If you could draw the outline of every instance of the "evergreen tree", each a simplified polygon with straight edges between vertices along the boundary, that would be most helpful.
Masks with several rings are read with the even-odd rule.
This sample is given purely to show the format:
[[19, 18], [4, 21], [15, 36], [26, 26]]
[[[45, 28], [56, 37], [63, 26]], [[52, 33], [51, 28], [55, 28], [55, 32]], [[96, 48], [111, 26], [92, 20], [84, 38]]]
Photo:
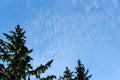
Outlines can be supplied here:
[[66, 69], [64, 72], [63, 77], [60, 76], [59, 80], [73, 80], [73, 73], [67, 66]]
[[69, 67], [66, 67], [66, 70], [64, 72], [63, 76], [62, 77], [60, 76], [61, 77], [57, 80], [89, 80], [89, 77], [90, 79], [92, 75], [88, 75], [89, 70], [87, 68], [87, 72], [85, 69], [84, 65], [80, 63], [82, 62], [79, 60], [78, 59], [77, 66], [76, 68], [75, 66], [75, 70], [77, 71], [74, 72], [67, 68]]
[[53, 60], [50, 61], [44, 65], [41, 64], [40, 66], [35, 69], [33, 69], [32, 65], [30, 63], [31, 59], [32, 61], [33, 59], [29, 54], [33, 51], [32, 49], [28, 49], [25, 44], [26, 42], [25, 37], [26, 39], [25, 35], [25, 31], [23, 31], [23, 30], [18, 24], [15, 28], [15, 31], [10, 31], [11, 36], [5, 33], [3, 33], [7, 40], [8, 40], [7, 42], [1, 39], [0, 40], [0, 61], [4, 63], [1, 63], [0, 66], [0, 80], [31, 80], [30, 76], [35, 76], [36, 79], [43, 80], [54, 80], [52, 79], [56, 77], [54, 75], [48, 76], [45, 78], [41, 78], [41, 76], [40, 75], [46, 71], [51, 65], [51, 62], [52, 64]]
[[78, 60], [77, 64], [78, 64], [76, 68], [75, 67], [76, 71], [76, 73], [75, 71], [76, 75], [75, 80], [89, 80], [89, 78], [93, 75], [88, 75], [89, 70], [87, 68], [87, 72], [85, 69], [84, 65], [80, 63], [82, 62], [79, 60]]

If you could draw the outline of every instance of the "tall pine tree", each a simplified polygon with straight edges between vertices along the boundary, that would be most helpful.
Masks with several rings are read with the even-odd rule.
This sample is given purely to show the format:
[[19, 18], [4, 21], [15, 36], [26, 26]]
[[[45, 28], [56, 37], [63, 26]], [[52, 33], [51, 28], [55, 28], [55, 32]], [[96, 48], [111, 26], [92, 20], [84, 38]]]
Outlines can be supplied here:
[[75, 72], [70, 70], [70, 68], [69, 70], [67, 66], [66, 69], [64, 72], [63, 76], [62, 77], [60, 76], [59, 80], [89, 80], [90, 79], [92, 75], [88, 75], [89, 70], [87, 69], [86, 71], [84, 65], [82, 64], [80, 60], [78, 60], [77, 65], [77, 67], [75, 67]]
[[73, 80], [73, 73], [67, 66], [66, 69], [64, 72], [63, 76], [60, 76], [59, 80]]
[[75, 71], [76, 75], [75, 80], [89, 80], [89, 78], [93, 75], [88, 75], [89, 70], [87, 68], [87, 71], [86, 71], [84, 66], [79, 59], [77, 63], [78, 64], [76, 68], [75, 67], [76, 71], [76, 73]]
[[46, 71], [51, 65], [51, 62], [52, 64], [53, 60], [50, 61], [44, 65], [41, 64], [40, 66], [35, 69], [33, 69], [32, 65], [30, 63], [31, 59], [32, 61], [33, 59], [29, 54], [33, 51], [32, 49], [28, 49], [26, 45], [25, 44], [26, 42], [25, 37], [26, 39], [25, 32], [21, 27], [20, 29], [20, 25], [18, 25], [15, 27], [15, 31], [10, 31], [10, 35], [9, 35], [5, 33], [3, 33], [6, 38], [9, 41], [5, 41], [1, 39], [0, 40], [0, 62], [4, 62], [0, 64], [0, 80], [31, 80], [31, 77], [29, 76], [35, 76], [36, 79], [43, 80], [54, 80], [52, 79], [56, 77], [54, 75], [48, 76], [45, 78], [41, 78], [41, 76], [40, 75]]

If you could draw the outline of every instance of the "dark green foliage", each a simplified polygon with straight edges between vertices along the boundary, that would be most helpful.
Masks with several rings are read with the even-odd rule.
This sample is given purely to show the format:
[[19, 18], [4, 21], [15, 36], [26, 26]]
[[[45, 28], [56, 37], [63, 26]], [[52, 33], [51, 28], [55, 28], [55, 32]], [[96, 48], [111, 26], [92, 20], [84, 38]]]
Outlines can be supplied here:
[[47, 78], [41, 78], [41, 80], [52, 80], [57, 77], [53, 75], [49, 76], [45, 77]]
[[[42, 64], [35, 69], [33, 69], [32, 65], [30, 63], [31, 59], [32, 61], [33, 59], [29, 54], [33, 51], [32, 49], [28, 49], [25, 44], [26, 42], [25, 37], [26, 39], [25, 32], [22, 28], [21, 29], [19, 25], [18, 24], [16, 28], [15, 26], [15, 31], [10, 31], [11, 36], [5, 33], [3, 33], [7, 40], [8, 41], [2, 41], [4, 40], [0, 39], [0, 63], [1, 61], [0, 66], [0, 80], [31, 80], [31, 76], [34, 76], [36, 79], [41, 80], [52, 80], [57, 77], [53, 75], [48, 76], [45, 78], [41, 78], [41, 76], [40, 75], [46, 71], [50, 66], [51, 68], [51, 63], [54, 61], [52, 60], [48, 62], [44, 65], [42, 65]], [[89, 80], [89, 78], [93, 75], [88, 75], [89, 69], [85, 70], [85, 68], [83, 64], [82, 65], [80, 60], [78, 60], [77, 65], [76, 69], [75, 67], [75, 72], [71, 71], [67, 66], [66, 69], [64, 72], [63, 76], [59, 76], [61, 77], [57, 80]]]
[[82, 62], [79, 60], [78, 60], [77, 64], [78, 62], [78, 64], [76, 68], [75, 67], [76, 71], [76, 73], [75, 71], [76, 75], [75, 79], [78, 80], [89, 80], [89, 78], [93, 75], [90, 75], [88, 76], [89, 69], [88, 71], [88, 68], [86, 72], [84, 65], [80, 63]]
[[66, 70], [65, 70], [62, 78], [61, 75], [59, 80], [73, 80], [73, 71], [72, 73], [68, 67], [66, 67]]
[[89, 80], [89, 77], [90, 79], [92, 75], [88, 75], [89, 70], [87, 68], [87, 72], [85, 69], [84, 65], [80, 63], [82, 62], [79, 60], [78, 59], [77, 66], [76, 68], [75, 66], [75, 72], [73, 72], [69, 69], [68, 68], [67, 66], [66, 69], [64, 72], [64, 73], [63, 77], [60, 76], [59, 80]]
[[[2, 40], [1, 38], [0, 41], [0, 60], [4, 63], [2, 64], [0, 64], [0, 80], [30, 80], [30, 76], [34, 76], [37, 78], [35, 79], [50, 80], [54, 80], [52, 79], [56, 77], [53, 75], [49, 76], [46, 78], [41, 78], [40, 75], [46, 71], [50, 66], [53, 61], [53, 60], [50, 61], [44, 65], [41, 64], [40, 66], [35, 69], [33, 69], [32, 65], [30, 63], [31, 60], [33, 60], [33, 58], [30, 58], [32, 57], [28, 55], [34, 50], [30, 49], [30, 51], [26, 46], [25, 44], [26, 42], [25, 38], [27, 37], [23, 35], [25, 35], [25, 31], [23, 31], [23, 28], [22, 30], [18, 24], [16, 28], [15, 26], [15, 31], [10, 31], [11, 36], [5, 33], [3, 33], [7, 40], [8, 40], [7, 42]], [[3, 64], [6, 63], [7, 63], [7, 65]]]

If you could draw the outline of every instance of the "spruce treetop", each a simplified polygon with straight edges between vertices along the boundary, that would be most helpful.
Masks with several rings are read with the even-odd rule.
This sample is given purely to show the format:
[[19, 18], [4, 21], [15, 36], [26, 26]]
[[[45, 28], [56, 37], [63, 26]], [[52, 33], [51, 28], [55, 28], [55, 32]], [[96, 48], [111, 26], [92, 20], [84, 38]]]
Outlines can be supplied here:
[[[44, 65], [42, 65], [42, 64], [35, 69], [33, 69], [32, 65], [30, 63], [31, 59], [32, 61], [33, 59], [29, 54], [34, 50], [32, 49], [28, 49], [26, 45], [25, 46], [26, 41], [25, 38], [26, 38], [25, 34], [25, 30], [24, 32], [23, 29], [19, 26], [21, 25], [17, 25], [15, 28], [15, 31], [10, 31], [10, 35], [9, 35], [5, 33], [2, 34], [6, 37], [7, 41], [5, 41], [1, 39], [0, 40], [0, 61], [4, 62], [2, 63], [4, 64], [0, 64], [0, 79], [3, 80], [31, 80], [30, 77], [31, 76], [35, 76], [36, 79], [45, 80], [51, 80], [56, 77], [54, 75], [48, 76], [46, 77], [48, 78], [41, 78], [41, 76], [40, 75], [46, 71], [51, 65], [51, 62], [52, 64], [53, 60], [50, 61]], [[7, 64], [7, 65], [3, 63], [6, 62]]]

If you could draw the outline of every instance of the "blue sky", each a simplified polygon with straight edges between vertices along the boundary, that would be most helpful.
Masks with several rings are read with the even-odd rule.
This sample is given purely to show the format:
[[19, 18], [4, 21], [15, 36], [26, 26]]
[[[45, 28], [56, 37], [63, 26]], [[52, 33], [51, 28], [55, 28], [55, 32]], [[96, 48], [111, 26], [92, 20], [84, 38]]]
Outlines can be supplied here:
[[44, 64], [48, 61], [52, 59], [54, 59], [54, 61], [51, 68], [45, 73], [48, 74], [54, 74], [61, 75], [65, 69], [66, 65], [67, 66], [72, 70], [74, 70], [74, 67], [78, 64], [76, 64], [78, 59], [80, 59], [85, 66], [87, 68], [88, 68], [93, 75], [91, 79], [89, 80], [120, 80], [120, 25], [120, 1], [118, 0], [0, 0], [0, 38], [4, 39], [2, 35], [3, 32], [9, 33], [7, 32], [14, 29], [15, 25], [20, 24], [25, 31], [26, 31], [27, 41], [27, 45], [28, 47], [33, 49], [34, 50], [32, 54], [31, 55], [34, 59], [32, 62], [34, 68], [40, 64], [42, 63]]

